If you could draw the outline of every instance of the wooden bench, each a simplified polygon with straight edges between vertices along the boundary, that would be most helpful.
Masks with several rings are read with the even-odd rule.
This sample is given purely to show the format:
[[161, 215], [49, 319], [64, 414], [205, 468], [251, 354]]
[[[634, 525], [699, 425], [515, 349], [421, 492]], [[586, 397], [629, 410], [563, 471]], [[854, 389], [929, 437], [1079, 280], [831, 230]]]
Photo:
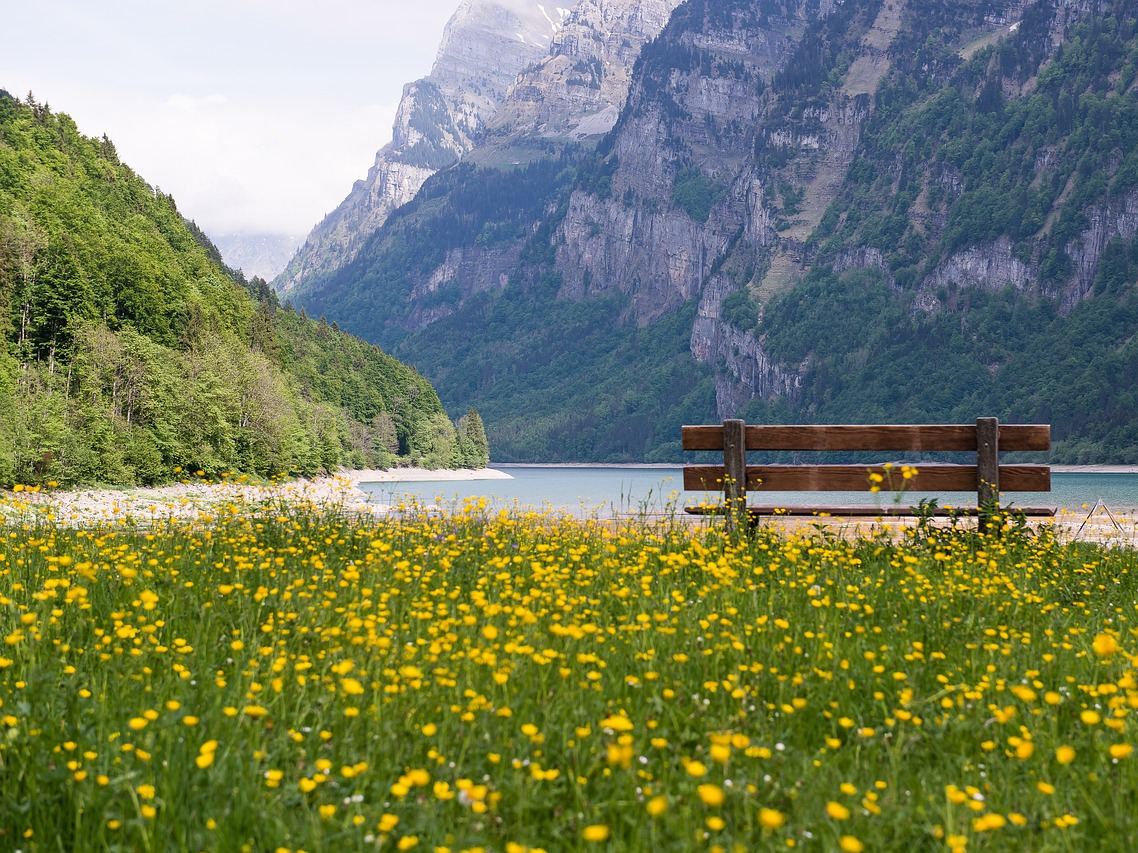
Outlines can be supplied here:
[[[684, 489], [723, 492], [723, 505], [684, 507], [688, 514], [726, 514], [729, 526], [770, 515], [855, 517], [979, 515], [981, 525], [987, 527], [985, 509], [998, 505], [1000, 491], [1050, 492], [1050, 466], [1030, 464], [999, 465], [999, 451], [1046, 451], [1050, 449], [1050, 425], [1001, 425], [996, 418], [979, 418], [974, 425], [748, 425], [742, 420], [725, 420], [722, 425], [682, 426], [682, 446], [685, 451], [722, 450], [723, 465], [688, 465], [684, 467]], [[976, 453], [976, 464], [913, 463], [917, 475], [904, 481], [904, 492], [975, 491], [978, 506], [960, 508], [862, 505], [812, 506], [746, 505], [747, 493], [790, 491], [872, 491], [875, 484], [884, 495], [901, 488], [901, 464], [793, 464], [747, 465], [747, 451], [941, 452], [968, 451]], [[1055, 507], [1014, 507], [1014, 512], [1030, 516], [1054, 516]]]

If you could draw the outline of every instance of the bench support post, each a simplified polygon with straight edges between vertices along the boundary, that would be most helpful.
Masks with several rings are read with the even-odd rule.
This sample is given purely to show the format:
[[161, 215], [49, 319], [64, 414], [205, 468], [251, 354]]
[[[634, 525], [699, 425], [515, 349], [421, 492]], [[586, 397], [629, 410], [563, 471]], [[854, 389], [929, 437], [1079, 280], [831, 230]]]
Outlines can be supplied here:
[[1000, 498], [999, 486], [998, 433], [998, 418], [978, 418], [976, 422], [978, 487], [977, 494], [979, 526], [981, 532], [990, 532], [992, 525], [991, 514], [985, 511], [985, 507], [997, 506]]
[[746, 529], [746, 456], [745, 421], [738, 419], [728, 419], [723, 422], [723, 440], [725, 473], [724, 490], [726, 517], [726, 525], [728, 532]]

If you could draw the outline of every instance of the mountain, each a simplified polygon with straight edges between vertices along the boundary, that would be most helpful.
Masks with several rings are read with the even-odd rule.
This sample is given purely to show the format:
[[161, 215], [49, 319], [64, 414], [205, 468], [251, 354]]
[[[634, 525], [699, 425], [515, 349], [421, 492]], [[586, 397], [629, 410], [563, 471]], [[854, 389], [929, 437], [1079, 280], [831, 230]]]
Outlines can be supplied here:
[[396, 115], [392, 141], [380, 149], [366, 179], [356, 182], [347, 198], [317, 225], [273, 285], [285, 295], [340, 264], [352, 260], [364, 239], [382, 225], [391, 211], [413, 198], [428, 177], [453, 163], [469, 151], [487, 119], [500, 104], [519, 71], [544, 56], [561, 24], [563, 11], [554, 9], [552, 18], [543, 4], [530, 0], [464, 0], [446, 25], [431, 75], [406, 86]]
[[631, 68], [642, 46], [658, 34], [680, 0], [580, 0], [571, 8], [547, 12], [546, 5], [516, 0], [508, 6], [490, 2], [464, 3], [447, 24], [431, 76], [406, 86], [393, 129], [393, 141], [380, 150], [366, 179], [356, 183], [348, 197], [314, 229], [284, 272], [273, 281], [277, 290], [295, 299], [323, 287], [325, 276], [353, 260], [366, 241], [396, 209], [412, 199], [428, 177], [466, 157], [488, 164], [512, 166], [555, 155], [561, 143], [574, 142], [596, 143], [614, 124], [627, 94]]
[[[659, 34], [679, 0], [582, 0], [570, 10], [543, 60], [521, 71], [507, 92], [504, 101], [486, 122], [486, 137], [496, 140], [506, 139], [522, 144], [533, 139], [597, 140], [614, 126], [629, 89], [632, 68], [643, 45]], [[478, 147], [487, 147], [487, 138], [481, 138]]]
[[231, 232], [211, 237], [220, 252], [224, 263], [232, 269], [241, 270], [246, 276], [271, 280], [284, 269], [303, 241], [302, 235]]
[[572, 141], [572, 125], [514, 111], [499, 124], [527, 129], [531, 146], [557, 135], [559, 144], [518, 164], [503, 160], [495, 118], [465, 160], [435, 175], [342, 265], [297, 299], [418, 365], [452, 408], [477, 403], [501, 459], [664, 459], [677, 455], [678, 421], [740, 415], [756, 421], [968, 421], [981, 414], [1054, 424], [1056, 461], [1138, 461], [1138, 89], [1138, 40], [1129, 4], [1107, 0], [807, 0], [686, 0], [636, 59], [618, 122], [596, 146]]
[[485, 464], [486, 446], [476, 412], [452, 425], [431, 385], [418, 373], [373, 346], [281, 306], [266, 282], [225, 269], [218, 251], [194, 224], [181, 218], [172, 199], [151, 187], [120, 161], [111, 141], [83, 137], [69, 117], [29, 100], [21, 103], [0, 89], [0, 398], [0, 482], [151, 484], [173, 479], [179, 472], [281, 474], [413, 462], [436, 467]]

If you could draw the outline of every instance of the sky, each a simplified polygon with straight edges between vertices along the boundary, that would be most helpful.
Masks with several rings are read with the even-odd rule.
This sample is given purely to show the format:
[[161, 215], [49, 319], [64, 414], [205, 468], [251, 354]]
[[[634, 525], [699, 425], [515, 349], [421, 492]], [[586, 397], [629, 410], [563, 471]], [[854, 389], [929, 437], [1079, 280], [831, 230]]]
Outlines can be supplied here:
[[174, 197], [180, 211], [214, 237], [233, 232], [305, 235], [325, 214], [335, 208], [373, 163], [376, 150], [388, 141], [403, 85], [429, 73], [445, 23], [460, 3], [456, 0], [169, 0], [0, 0], [5, 36], [0, 44], [0, 87], [21, 98], [30, 91], [55, 111], [70, 114], [84, 135], [110, 137], [122, 160], [149, 182]]

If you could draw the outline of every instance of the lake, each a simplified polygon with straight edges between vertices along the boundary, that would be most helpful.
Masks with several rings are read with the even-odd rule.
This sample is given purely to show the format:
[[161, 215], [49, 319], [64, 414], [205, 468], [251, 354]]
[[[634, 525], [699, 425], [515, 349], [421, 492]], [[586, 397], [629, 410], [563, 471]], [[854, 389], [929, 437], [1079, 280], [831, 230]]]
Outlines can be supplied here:
[[[680, 466], [627, 466], [598, 467], [503, 465], [494, 467], [510, 474], [513, 479], [363, 483], [359, 485], [375, 503], [396, 504], [413, 502], [453, 506], [468, 497], [485, 497], [495, 506], [549, 508], [582, 516], [642, 511], [659, 512], [667, 509], [670, 501], [680, 507], [701, 503], [701, 493], [683, 493]], [[1051, 493], [1003, 493], [1004, 504], [1055, 506], [1076, 511], [1086, 504], [1088, 509], [1101, 499], [1112, 510], [1138, 506], [1138, 474], [1084, 472], [1072, 473], [1053, 472]], [[772, 492], [763, 494], [762, 503], [791, 506], [809, 504], [861, 504], [887, 506], [893, 502], [890, 494], [827, 492]], [[902, 502], [915, 505], [922, 497], [935, 497], [941, 506], [975, 506], [975, 493], [920, 493], [914, 493]], [[715, 500], [713, 495], [705, 495], [703, 501]]]

